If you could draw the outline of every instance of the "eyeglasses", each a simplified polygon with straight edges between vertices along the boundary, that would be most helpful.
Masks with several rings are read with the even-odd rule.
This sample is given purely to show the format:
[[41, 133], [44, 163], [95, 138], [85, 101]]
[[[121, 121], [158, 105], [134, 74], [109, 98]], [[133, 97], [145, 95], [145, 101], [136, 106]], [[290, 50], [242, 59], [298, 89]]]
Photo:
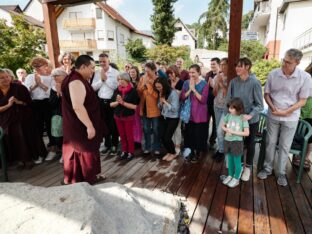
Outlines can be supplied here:
[[296, 63], [283, 59], [282, 62], [288, 65], [291, 65]]

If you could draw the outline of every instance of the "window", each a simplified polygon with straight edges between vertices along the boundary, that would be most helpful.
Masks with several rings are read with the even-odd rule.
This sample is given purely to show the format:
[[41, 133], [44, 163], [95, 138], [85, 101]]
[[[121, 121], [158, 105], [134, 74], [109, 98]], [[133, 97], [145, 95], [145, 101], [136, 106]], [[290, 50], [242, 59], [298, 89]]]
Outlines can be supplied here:
[[125, 39], [124, 34], [120, 34], [120, 44], [122, 44], [123, 45], [125, 41]]
[[73, 19], [82, 18], [82, 12], [69, 12], [69, 18]]
[[89, 51], [85, 53], [87, 54], [87, 55], [91, 57], [93, 56], [93, 52], [91, 51]]
[[102, 19], [103, 15], [102, 17], [102, 10], [100, 8], [96, 8], [96, 19]]
[[105, 34], [103, 30], [98, 30], [97, 32], [97, 36], [98, 40], [104, 40]]
[[107, 40], [112, 41], [114, 41], [114, 31], [108, 30], [107, 33]]
[[176, 27], [177, 32], [178, 31], [182, 31], [182, 27]]
[[188, 40], [189, 38], [189, 36], [187, 35], [183, 35], [183, 40]]

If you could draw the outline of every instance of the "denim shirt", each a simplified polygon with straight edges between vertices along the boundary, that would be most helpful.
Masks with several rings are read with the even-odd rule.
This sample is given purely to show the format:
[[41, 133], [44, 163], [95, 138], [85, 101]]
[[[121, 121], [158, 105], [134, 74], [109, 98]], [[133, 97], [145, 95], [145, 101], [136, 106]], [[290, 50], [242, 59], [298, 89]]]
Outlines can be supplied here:
[[160, 103], [160, 100], [158, 100], [158, 106], [161, 111], [162, 116], [165, 118], [179, 118], [179, 109], [180, 105], [179, 98], [179, 94], [175, 91], [177, 90], [172, 90], [167, 100], [168, 104], [164, 104]]

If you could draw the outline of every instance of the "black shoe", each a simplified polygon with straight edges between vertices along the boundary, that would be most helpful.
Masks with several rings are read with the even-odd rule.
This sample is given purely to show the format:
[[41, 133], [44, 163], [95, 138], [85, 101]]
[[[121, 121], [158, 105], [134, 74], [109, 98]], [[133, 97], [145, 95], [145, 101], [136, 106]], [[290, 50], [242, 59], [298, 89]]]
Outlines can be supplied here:
[[129, 153], [128, 152], [127, 160], [132, 160], [134, 158], [133, 154]]
[[112, 146], [114, 147], [111, 148], [110, 155], [115, 156], [117, 155], [117, 151], [116, 147]]
[[108, 154], [110, 153], [111, 149], [110, 148], [106, 148], [99, 153], [103, 156], [109, 155]]
[[122, 152], [119, 156], [119, 158], [123, 160], [123, 159], [127, 159], [128, 155], [128, 153], [124, 152]]
[[224, 154], [218, 151], [217, 150], [215, 154], [213, 154], [212, 158], [215, 159], [219, 157], [224, 155]]

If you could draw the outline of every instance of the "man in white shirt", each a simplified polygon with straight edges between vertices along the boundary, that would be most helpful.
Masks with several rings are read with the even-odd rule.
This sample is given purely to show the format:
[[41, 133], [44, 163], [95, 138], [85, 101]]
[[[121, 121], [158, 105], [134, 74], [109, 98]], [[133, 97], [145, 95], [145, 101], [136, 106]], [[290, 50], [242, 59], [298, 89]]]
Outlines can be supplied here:
[[[49, 103], [50, 92], [52, 80], [51, 75], [51, 69], [49, 65], [49, 61], [47, 59], [40, 57], [36, 57], [31, 61], [31, 65], [35, 72], [31, 74], [26, 77], [24, 85], [27, 87], [30, 92], [31, 97], [33, 101], [32, 104], [32, 108], [39, 130], [40, 136], [43, 137], [44, 127], [45, 125], [49, 140], [48, 145], [52, 147], [56, 146], [54, 137], [51, 136], [51, 111]], [[56, 156], [56, 152], [50, 152], [46, 159], [51, 160]], [[42, 163], [43, 159], [46, 155], [40, 155], [39, 159], [35, 161], [35, 164], [39, 164]]]
[[106, 125], [109, 129], [109, 134], [105, 138], [105, 149], [101, 153], [105, 155], [108, 154], [115, 155], [117, 154], [118, 138], [118, 131], [113, 117], [114, 113], [114, 109], [110, 107], [111, 99], [113, 95], [114, 91], [118, 86], [118, 82], [117, 78], [119, 74], [118, 70], [115, 69], [110, 66], [109, 56], [104, 53], [99, 55], [99, 62], [101, 69], [95, 72], [93, 81], [91, 85], [95, 91], [98, 91], [98, 96], [100, 99], [101, 108], [103, 109], [104, 117], [104, 121]]

